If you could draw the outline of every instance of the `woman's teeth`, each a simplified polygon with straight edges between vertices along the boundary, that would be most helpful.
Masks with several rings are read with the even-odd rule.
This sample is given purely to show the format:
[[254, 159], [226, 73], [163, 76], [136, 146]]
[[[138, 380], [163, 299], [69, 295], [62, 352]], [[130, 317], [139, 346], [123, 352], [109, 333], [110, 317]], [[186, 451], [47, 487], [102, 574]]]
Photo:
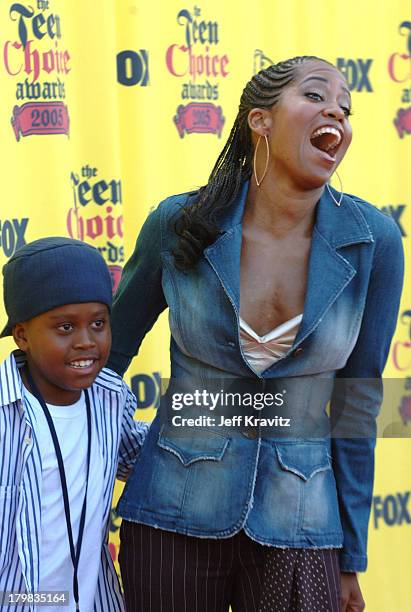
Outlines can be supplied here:
[[330, 126], [325, 126], [316, 130], [312, 135], [310, 139], [312, 144], [317, 148], [325, 152], [329, 151], [336, 148], [340, 143], [342, 139], [342, 135], [337, 129]]

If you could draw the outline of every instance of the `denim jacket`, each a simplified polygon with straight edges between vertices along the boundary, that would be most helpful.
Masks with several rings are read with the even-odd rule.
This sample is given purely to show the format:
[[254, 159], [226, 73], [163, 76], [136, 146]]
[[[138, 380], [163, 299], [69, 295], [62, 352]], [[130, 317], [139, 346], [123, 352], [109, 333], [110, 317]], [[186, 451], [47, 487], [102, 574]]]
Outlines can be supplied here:
[[[291, 349], [278, 361], [259, 375], [246, 362], [239, 340], [240, 264], [243, 215], [248, 186], [245, 182], [240, 194], [219, 223], [220, 233], [216, 241], [207, 248], [195, 268], [185, 273], [174, 268], [172, 252], [177, 240], [172, 223], [189, 194], [168, 197], [148, 217], [137, 240], [134, 253], [126, 265], [113, 308], [113, 346], [109, 367], [123, 374], [158, 315], [168, 306], [171, 335], [171, 378], [180, 379], [195, 377], [206, 387], [209, 381], [225, 377], [245, 377], [263, 385], [276, 379], [301, 382], [291, 404], [290, 412], [336, 423], [347, 415], [364, 427], [364, 435], [327, 436], [298, 435], [289, 439], [266, 437], [259, 430], [252, 432], [206, 426], [183, 437], [161, 417], [165, 402], [161, 404], [118, 506], [118, 513], [126, 519], [197, 537], [226, 538], [243, 529], [254, 540], [270, 546], [313, 548], [341, 547], [340, 562], [342, 571], [364, 571], [367, 566], [366, 545], [374, 475], [375, 420], [382, 400], [381, 378], [396, 325], [403, 275], [403, 253], [400, 233], [392, 219], [357, 197], [345, 194], [338, 208], [325, 189], [317, 205], [310, 253], [307, 290], [302, 321]], [[317, 379], [329, 383], [319, 385], [314, 399], [310, 399]], [[351, 384], [343, 384], [347, 379], [360, 381], [360, 392]], [[330, 401], [330, 418], [325, 410]]]

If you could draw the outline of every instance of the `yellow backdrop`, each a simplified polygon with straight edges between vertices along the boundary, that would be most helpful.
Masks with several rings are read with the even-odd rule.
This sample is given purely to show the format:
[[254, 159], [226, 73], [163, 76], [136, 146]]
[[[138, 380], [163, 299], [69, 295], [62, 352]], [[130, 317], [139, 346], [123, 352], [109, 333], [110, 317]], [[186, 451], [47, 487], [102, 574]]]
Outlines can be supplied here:
[[[301, 0], [244, 2], [209, 0], [193, 5], [174, 0], [160, 0], [156, 3], [107, 0], [35, 0], [19, 2], [2, 1], [0, 22], [2, 47], [0, 137], [3, 194], [0, 215], [0, 264], [5, 263], [19, 245], [45, 235], [66, 235], [83, 239], [101, 249], [117, 286], [124, 260], [130, 254], [136, 235], [149, 210], [165, 196], [192, 189], [204, 183], [234, 119], [241, 90], [251, 74], [271, 62], [301, 54], [319, 55], [335, 63], [346, 75], [353, 97], [353, 145], [339, 172], [346, 192], [360, 195], [393, 216], [402, 231], [406, 249], [411, 231], [410, 193], [411, 101], [411, 9], [407, 0], [378, 4], [371, 1]], [[403, 296], [399, 322], [385, 375], [400, 380], [400, 395], [392, 400], [393, 423], [383, 431], [397, 438], [378, 441], [376, 483], [369, 542], [370, 564], [362, 583], [370, 612], [411, 610], [411, 527], [410, 442], [406, 439], [411, 430], [411, 309], [408, 279]], [[138, 418], [151, 420], [159, 392], [159, 377], [168, 375], [168, 330], [165, 315], [154, 328], [130, 370], [130, 381], [139, 401]], [[118, 520], [112, 517], [112, 556], [117, 556]], [[11, 340], [3, 340], [0, 349], [3, 358], [13, 346]]]

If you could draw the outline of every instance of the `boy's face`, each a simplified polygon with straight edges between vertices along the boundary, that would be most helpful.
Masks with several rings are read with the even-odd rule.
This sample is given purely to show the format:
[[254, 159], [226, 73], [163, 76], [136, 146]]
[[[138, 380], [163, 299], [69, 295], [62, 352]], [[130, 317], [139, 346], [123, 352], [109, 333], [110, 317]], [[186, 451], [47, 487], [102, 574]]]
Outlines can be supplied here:
[[80, 304], [71, 304], [58, 307], [13, 327], [13, 336], [18, 347], [26, 352], [28, 365], [31, 374], [46, 403], [57, 405], [68, 405], [74, 403], [80, 398], [81, 390], [90, 387], [107, 361], [111, 345], [111, 333], [108, 308], [105, 304], [91, 302]]

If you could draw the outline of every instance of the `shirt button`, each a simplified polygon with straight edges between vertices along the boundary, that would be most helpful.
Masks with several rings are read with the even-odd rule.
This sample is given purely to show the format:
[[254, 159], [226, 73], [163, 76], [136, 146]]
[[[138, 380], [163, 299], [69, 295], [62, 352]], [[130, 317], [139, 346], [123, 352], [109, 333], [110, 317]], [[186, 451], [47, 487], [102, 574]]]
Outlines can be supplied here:
[[298, 356], [303, 352], [303, 348], [300, 347], [296, 349], [293, 353], [293, 357], [297, 357]]
[[258, 436], [258, 432], [257, 428], [252, 427], [254, 428], [250, 428], [245, 431], [242, 432], [245, 437], [249, 439], [256, 439]]

